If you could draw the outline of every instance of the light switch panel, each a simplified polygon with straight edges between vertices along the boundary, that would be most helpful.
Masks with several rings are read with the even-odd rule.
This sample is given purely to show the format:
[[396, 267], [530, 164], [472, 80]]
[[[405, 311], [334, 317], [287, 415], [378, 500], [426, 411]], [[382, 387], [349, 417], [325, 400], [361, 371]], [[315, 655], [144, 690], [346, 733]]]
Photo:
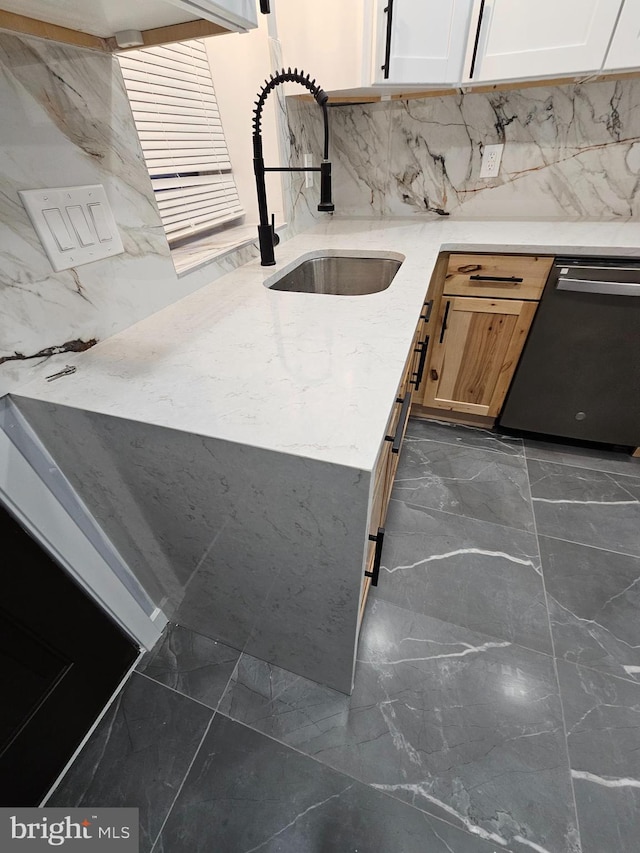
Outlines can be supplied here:
[[76, 187], [64, 187], [19, 191], [19, 195], [55, 271], [60, 271], [122, 253], [124, 249], [103, 185], [87, 185]]

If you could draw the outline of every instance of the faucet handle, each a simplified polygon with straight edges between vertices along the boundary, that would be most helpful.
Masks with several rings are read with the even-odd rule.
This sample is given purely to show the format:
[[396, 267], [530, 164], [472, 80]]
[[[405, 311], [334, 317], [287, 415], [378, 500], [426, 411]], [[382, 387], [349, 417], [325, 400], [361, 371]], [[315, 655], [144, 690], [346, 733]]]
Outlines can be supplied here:
[[271, 219], [272, 240], [274, 246], [279, 244], [280, 240], [279, 236], [275, 230], [275, 216], [276, 215], [272, 214]]
[[333, 212], [335, 207], [332, 201], [331, 178], [331, 164], [328, 160], [323, 160], [320, 167], [321, 175], [321, 183], [320, 202], [317, 209], [321, 212]]

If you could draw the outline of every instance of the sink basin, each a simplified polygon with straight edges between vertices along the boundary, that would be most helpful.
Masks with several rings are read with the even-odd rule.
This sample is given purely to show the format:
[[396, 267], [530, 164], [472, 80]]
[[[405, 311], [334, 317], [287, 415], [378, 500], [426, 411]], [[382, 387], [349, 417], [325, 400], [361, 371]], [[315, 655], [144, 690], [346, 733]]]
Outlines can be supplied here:
[[304, 260], [283, 276], [270, 285], [271, 290], [349, 296], [366, 295], [382, 291], [388, 288], [403, 261], [394, 258], [381, 257], [321, 256]]

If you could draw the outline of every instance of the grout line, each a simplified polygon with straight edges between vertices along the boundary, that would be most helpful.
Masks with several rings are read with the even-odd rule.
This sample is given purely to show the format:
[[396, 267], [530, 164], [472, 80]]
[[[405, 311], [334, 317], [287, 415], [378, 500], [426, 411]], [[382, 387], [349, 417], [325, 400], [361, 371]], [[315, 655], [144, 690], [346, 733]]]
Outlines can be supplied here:
[[205, 708], [215, 714], [216, 709], [202, 701], [186, 694], [181, 691], [142, 672], [136, 672], [135, 674], [141, 676], [155, 684], [165, 688], [170, 691]]
[[217, 712], [212, 711], [211, 719], [207, 725], [200, 741], [191, 760], [182, 781], [162, 823], [158, 833], [155, 838], [151, 847], [150, 853], [153, 853], [176, 803], [184, 786], [206, 737], [210, 729]]
[[526, 458], [524, 452], [520, 453], [511, 453], [500, 448], [483, 447], [469, 444], [452, 442], [429, 437], [425, 438], [412, 437], [409, 433], [405, 436], [405, 440], [409, 445], [413, 439], [414, 442], [424, 442], [428, 441], [437, 444], [443, 444], [461, 449], [482, 451], [494, 453], [500, 453], [506, 456], [513, 458], [525, 460]]
[[[469, 837], [478, 839], [461, 823], [453, 823], [444, 818], [419, 808], [412, 803], [402, 799], [389, 792], [374, 788], [372, 784], [366, 782], [341, 769], [335, 767], [323, 761], [315, 756], [279, 739], [273, 735], [256, 728], [249, 724], [219, 711], [216, 714], [276, 743], [281, 746], [311, 760], [322, 767], [340, 775], [354, 782], [375, 793], [389, 798], [406, 806], [431, 819], [436, 820], [462, 832]], [[500, 847], [501, 853], [511, 853], [510, 848]]]
[[575, 667], [580, 669], [584, 669], [599, 675], [605, 678], [611, 678], [622, 681], [640, 688], [640, 681], [638, 681], [628, 677], [608, 671], [601, 670], [587, 664], [579, 663], [560, 657], [555, 659], [569, 666]]
[[[568, 544], [573, 544], [605, 552], [622, 556], [626, 556], [635, 559], [640, 560], [640, 553], [633, 554], [628, 552], [616, 550], [586, 543], [575, 540], [565, 539], [561, 537], [551, 535], [547, 533], [535, 534], [547, 539], [564, 542]], [[534, 513], [534, 522], [535, 520], [535, 511]]]
[[107, 701], [104, 707], [91, 726], [67, 762], [54, 781], [39, 805], [42, 809], [61, 783], [68, 772], [79, 757], [82, 751], [104, 718], [121, 695], [125, 687], [129, 682], [133, 674], [137, 673], [136, 667], [144, 656], [145, 652], [140, 650], [139, 655], [121, 679], [111, 696]]
[[[425, 506], [393, 496], [393, 490], [390, 500], [420, 510], [425, 510], [429, 512], [441, 513], [461, 519], [466, 519], [475, 522], [489, 525], [530, 535], [534, 535], [533, 530], [521, 527], [516, 527], [480, 518], [433, 507]], [[532, 517], [535, 530], [535, 518], [532, 507]], [[394, 532], [392, 528], [388, 528], [389, 534]]]
[[553, 653], [540, 650], [512, 640], [504, 636], [493, 634], [464, 625], [424, 613], [404, 606], [383, 597], [376, 591], [370, 593], [374, 601], [379, 601], [397, 608], [411, 615], [433, 620], [441, 624], [464, 630], [480, 637], [485, 637], [490, 640], [497, 640], [508, 643], [510, 647], [549, 658], [553, 658]]
[[222, 701], [226, 695], [230, 685], [234, 678], [238, 670], [240, 661], [245, 652], [240, 652], [233, 669], [231, 674], [220, 697], [216, 706], [216, 712], [218, 712], [220, 705]]
[[[581, 469], [609, 475], [640, 479], [640, 465], [637, 466], [637, 473], [625, 473], [599, 468], [590, 467], [588, 463], [583, 462], [579, 463], [575, 463], [564, 460], [560, 461], [546, 458], [542, 458], [535, 456], [530, 456], [527, 452], [527, 448], [525, 443], [524, 447], [526, 460], [557, 465], [561, 465], [565, 467]], [[632, 462], [630, 467], [634, 467]]]
[[554, 637], [551, 622], [548, 597], [546, 587], [543, 561], [541, 555], [537, 525], [533, 503], [528, 466], [525, 464], [527, 475], [527, 480], [534, 524], [534, 532], [538, 554], [543, 591], [547, 613], [547, 619], [551, 643], [553, 665], [558, 691], [558, 699], [560, 707], [562, 720], [562, 729], [564, 734], [570, 787], [578, 836], [578, 842], [581, 847], [582, 843], [575, 791], [573, 780], [567, 730], [566, 720], [558, 667], [558, 660], [556, 654]]

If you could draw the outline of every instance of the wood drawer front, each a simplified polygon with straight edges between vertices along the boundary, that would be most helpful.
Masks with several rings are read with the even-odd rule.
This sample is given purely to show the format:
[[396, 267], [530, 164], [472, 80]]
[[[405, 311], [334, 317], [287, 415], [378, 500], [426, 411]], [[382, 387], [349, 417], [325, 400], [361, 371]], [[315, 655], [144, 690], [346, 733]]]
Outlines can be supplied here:
[[[393, 459], [396, 455], [391, 453], [391, 442], [384, 440], [374, 474], [374, 489], [371, 504], [371, 511], [369, 520], [365, 568], [365, 572], [373, 574], [376, 549], [376, 542], [371, 540], [370, 536], [378, 537], [379, 528], [384, 527], [393, 479], [392, 471]], [[361, 596], [359, 616], [359, 626], [364, 615], [364, 610], [368, 593], [372, 583], [372, 577], [365, 575]]]
[[443, 291], [444, 295], [451, 295], [539, 300], [553, 262], [552, 257], [463, 254], [452, 254], [449, 258]]
[[439, 338], [435, 342], [428, 370], [424, 406], [494, 417], [500, 410], [537, 307], [537, 303], [518, 300], [459, 297], [443, 297], [439, 313]]

